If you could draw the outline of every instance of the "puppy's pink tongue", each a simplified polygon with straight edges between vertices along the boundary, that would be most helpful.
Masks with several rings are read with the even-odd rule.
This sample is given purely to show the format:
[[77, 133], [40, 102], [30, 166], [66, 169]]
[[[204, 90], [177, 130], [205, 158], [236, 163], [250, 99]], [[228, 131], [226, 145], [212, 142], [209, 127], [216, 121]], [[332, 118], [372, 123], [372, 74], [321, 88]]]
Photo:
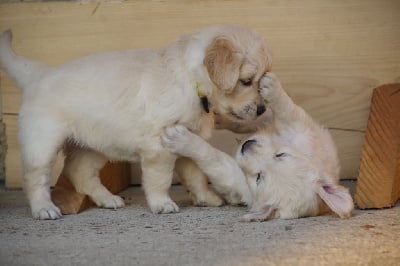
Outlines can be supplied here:
[[274, 218], [274, 216], [276, 209], [272, 207], [274, 206], [268, 205], [264, 205], [259, 212], [250, 213], [243, 216], [241, 219], [242, 222], [261, 222], [269, 220]]

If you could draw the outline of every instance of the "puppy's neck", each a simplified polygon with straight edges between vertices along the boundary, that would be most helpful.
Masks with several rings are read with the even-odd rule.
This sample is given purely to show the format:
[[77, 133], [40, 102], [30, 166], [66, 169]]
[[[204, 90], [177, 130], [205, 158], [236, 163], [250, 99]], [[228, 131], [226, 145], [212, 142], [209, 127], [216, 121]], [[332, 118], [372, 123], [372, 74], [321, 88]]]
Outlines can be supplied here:
[[185, 62], [186, 67], [189, 77], [189, 83], [194, 97], [197, 97], [194, 100], [198, 102], [199, 105], [195, 104], [200, 108], [195, 111], [197, 118], [195, 119], [191, 118], [189, 123], [184, 123], [191, 131], [205, 139], [209, 139], [211, 136], [214, 129], [214, 115], [212, 111], [210, 111], [211, 106], [210, 99], [212, 92], [211, 82], [201, 61], [197, 67], [193, 63]]
[[205, 139], [208, 139], [211, 135], [214, 128], [214, 115], [211, 110], [212, 92], [215, 86], [210, 79], [206, 68], [203, 62], [206, 48], [209, 42], [211, 37], [207, 35], [207, 38], [182, 38], [178, 44], [179, 49], [183, 50], [184, 55], [181, 59], [183, 64], [183, 71], [186, 72], [189, 78], [191, 92], [198, 102], [199, 109], [196, 112], [199, 118], [190, 121], [197, 121], [195, 122], [190, 122], [190, 125], [184, 124], [193, 132]]
[[198, 82], [196, 82], [196, 86], [197, 96], [199, 97], [201, 105], [202, 105], [203, 109], [206, 113], [208, 113], [210, 112], [209, 103], [207, 95], [205, 95], [202, 91], [202, 84]]
[[209, 43], [212, 38], [211, 36], [203, 37], [201, 38], [190, 38], [181, 40], [181, 45], [183, 46], [184, 52], [183, 62], [189, 72], [194, 83], [194, 85], [200, 84], [201, 88], [201, 93], [209, 98], [210, 98], [214, 86], [209, 77], [208, 72], [204, 64], [205, 51]]

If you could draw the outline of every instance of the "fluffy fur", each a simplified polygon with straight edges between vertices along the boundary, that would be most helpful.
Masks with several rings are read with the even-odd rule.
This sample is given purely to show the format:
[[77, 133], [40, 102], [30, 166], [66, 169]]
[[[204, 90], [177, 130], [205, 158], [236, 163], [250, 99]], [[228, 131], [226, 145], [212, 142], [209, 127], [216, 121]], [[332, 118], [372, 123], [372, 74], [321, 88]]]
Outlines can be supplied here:
[[243, 217], [243, 221], [261, 221], [277, 218], [287, 219], [318, 215], [326, 205], [342, 218], [349, 217], [353, 208], [353, 202], [348, 190], [338, 184], [340, 167], [334, 143], [328, 131], [314, 122], [312, 118], [300, 107], [296, 105], [284, 91], [275, 75], [267, 72], [260, 82], [260, 93], [273, 114], [273, 126], [261, 131], [244, 141], [238, 149], [235, 160], [222, 152], [213, 150], [213, 148], [183, 127], [179, 126], [167, 129], [162, 139], [165, 146], [173, 152], [192, 158], [209, 177], [212, 183], [228, 193], [235, 193], [244, 195], [248, 200], [251, 212]]
[[[58, 219], [62, 214], [50, 199], [49, 174], [56, 154], [62, 147], [66, 147], [66, 173], [78, 191], [87, 194], [100, 206], [111, 208], [123, 207], [123, 199], [113, 195], [99, 183], [98, 172], [107, 160], [140, 161], [142, 166], [142, 182], [149, 207], [155, 213], [168, 213], [178, 211], [178, 207], [169, 197], [168, 190], [171, 183], [176, 156], [161, 145], [160, 137], [166, 127], [181, 124], [205, 139], [210, 136], [214, 125], [213, 111], [236, 121], [253, 121], [261, 112], [263, 104], [257, 90], [259, 80], [270, 67], [270, 57], [267, 46], [260, 36], [249, 30], [232, 26], [208, 28], [184, 37], [178, 41], [164, 48], [99, 53], [53, 68], [17, 55], [11, 48], [11, 31], [4, 32], [0, 37], [0, 65], [22, 90], [22, 103], [20, 111], [19, 133], [22, 155], [24, 188], [30, 203], [33, 216], [40, 219]], [[190, 187], [197, 187], [198, 199], [208, 201], [215, 195], [206, 190], [206, 182], [198, 184], [198, 178], [186, 180]], [[213, 112], [205, 113], [198, 96], [199, 92], [207, 97]], [[189, 163], [188, 167], [194, 169], [195, 165]], [[180, 171], [185, 173], [185, 165]]]

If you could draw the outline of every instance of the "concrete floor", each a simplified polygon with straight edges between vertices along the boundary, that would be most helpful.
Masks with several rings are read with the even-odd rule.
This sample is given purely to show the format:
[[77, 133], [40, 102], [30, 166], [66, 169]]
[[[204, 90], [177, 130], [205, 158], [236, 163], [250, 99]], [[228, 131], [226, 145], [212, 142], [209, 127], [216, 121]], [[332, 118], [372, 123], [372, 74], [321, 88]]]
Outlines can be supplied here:
[[64, 216], [61, 220], [51, 221], [38, 221], [31, 218], [27, 203], [21, 191], [10, 191], [0, 190], [0, 265], [237, 265], [400, 265], [400, 203], [393, 209], [377, 210], [355, 210], [352, 218], [344, 220], [329, 215], [293, 220], [277, 220], [261, 223], [243, 223], [238, 220], [247, 210], [243, 207], [226, 206], [219, 208], [193, 207], [185, 191], [179, 185], [171, 189], [171, 195], [181, 208], [181, 212], [176, 214], [154, 215], [150, 213], [140, 188], [132, 187], [122, 193], [128, 206], [123, 209], [117, 210], [91, 209], [78, 215]]

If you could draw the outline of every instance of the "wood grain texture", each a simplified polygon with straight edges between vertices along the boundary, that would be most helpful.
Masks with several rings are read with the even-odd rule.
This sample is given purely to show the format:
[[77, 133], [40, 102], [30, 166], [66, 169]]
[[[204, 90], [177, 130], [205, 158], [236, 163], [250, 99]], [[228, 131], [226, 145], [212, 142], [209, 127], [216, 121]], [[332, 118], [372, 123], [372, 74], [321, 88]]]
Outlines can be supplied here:
[[392, 85], [385, 85], [375, 89], [373, 95], [371, 109], [361, 157], [360, 171], [357, 185], [355, 198], [357, 205], [361, 208], [379, 208], [390, 207], [394, 205], [400, 197], [400, 97], [400, 84], [394, 84]]
[[72, 214], [76, 214], [95, 206], [95, 202], [94, 204], [87, 195], [76, 192], [75, 189], [56, 185], [51, 192], [51, 198], [54, 203], [60, 210], [63, 215]]
[[[163, 46], [175, 40], [181, 35], [209, 25], [222, 24], [240, 24], [254, 29], [264, 36], [270, 44], [274, 57], [274, 71], [279, 75], [287, 91], [318, 120], [330, 127], [364, 130], [366, 125], [372, 88], [400, 79], [400, 16], [396, 13], [400, 8], [400, 1], [320, 1], [268, 1], [260, 0], [238, 1], [147, 1], [142, 0], [119, 3], [88, 4], [74, 3], [40, 3], [6, 4], [0, 5], [0, 29], [13, 28], [15, 38], [14, 47], [18, 52], [31, 58], [53, 65], [57, 65], [82, 56], [101, 51]], [[4, 113], [17, 113], [20, 99], [18, 91], [9, 86], [10, 82], [4, 81]]]
[[[181, 35], [210, 25], [221, 24], [239, 24], [254, 29], [267, 39], [273, 52], [273, 71], [277, 73], [284, 87], [297, 103], [303, 107], [318, 121], [330, 128], [339, 147], [343, 177], [357, 177], [359, 162], [357, 158], [361, 151], [360, 139], [365, 131], [373, 88], [381, 84], [400, 81], [400, 17], [398, 13], [400, 2], [395, 0], [376, 1], [372, 0], [331, 1], [308, 0], [299, 2], [287, 0], [277, 1], [270, 0], [186, 1], [153, 1], [137, 0], [118, 3], [45, 2], [37, 3], [0, 4], [0, 30], [12, 28], [14, 35], [14, 47], [16, 51], [32, 59], [41, 61], [53, 66], [90, 54], [101, 51], [163, 46], [174, 41]], [[17, 115], [20, 104], [20, 92], [4, 74], [0, 71], [3, 99], [3, 113]], [[19, 174], [9, 174], [7, 184], [18, 184]], [[7, 161], [16, 167], [19, 161], [14, 158]], [[19, 146], [9, 145], [10, 153]], [[12, 172], [21, 172], [17, 167]], [[223, 145], [224, 150], [231, 149]], [[18, 152], [8, 156], [17, 156]]]
[[[52, 200], [62, 213], [63, 214], [77, 214], [91, 207], [95, 206], [94, 202], [86, 195], [77, 192], [67, 177], [61, 173], [51, 194]], [[111, 193], [116, 194], [127, 188], [130, 184], [130, 166], [128, 163], [120, 162], [118, 163], [107, 163], [100, 172], [99, 176], [101, 182]]]

